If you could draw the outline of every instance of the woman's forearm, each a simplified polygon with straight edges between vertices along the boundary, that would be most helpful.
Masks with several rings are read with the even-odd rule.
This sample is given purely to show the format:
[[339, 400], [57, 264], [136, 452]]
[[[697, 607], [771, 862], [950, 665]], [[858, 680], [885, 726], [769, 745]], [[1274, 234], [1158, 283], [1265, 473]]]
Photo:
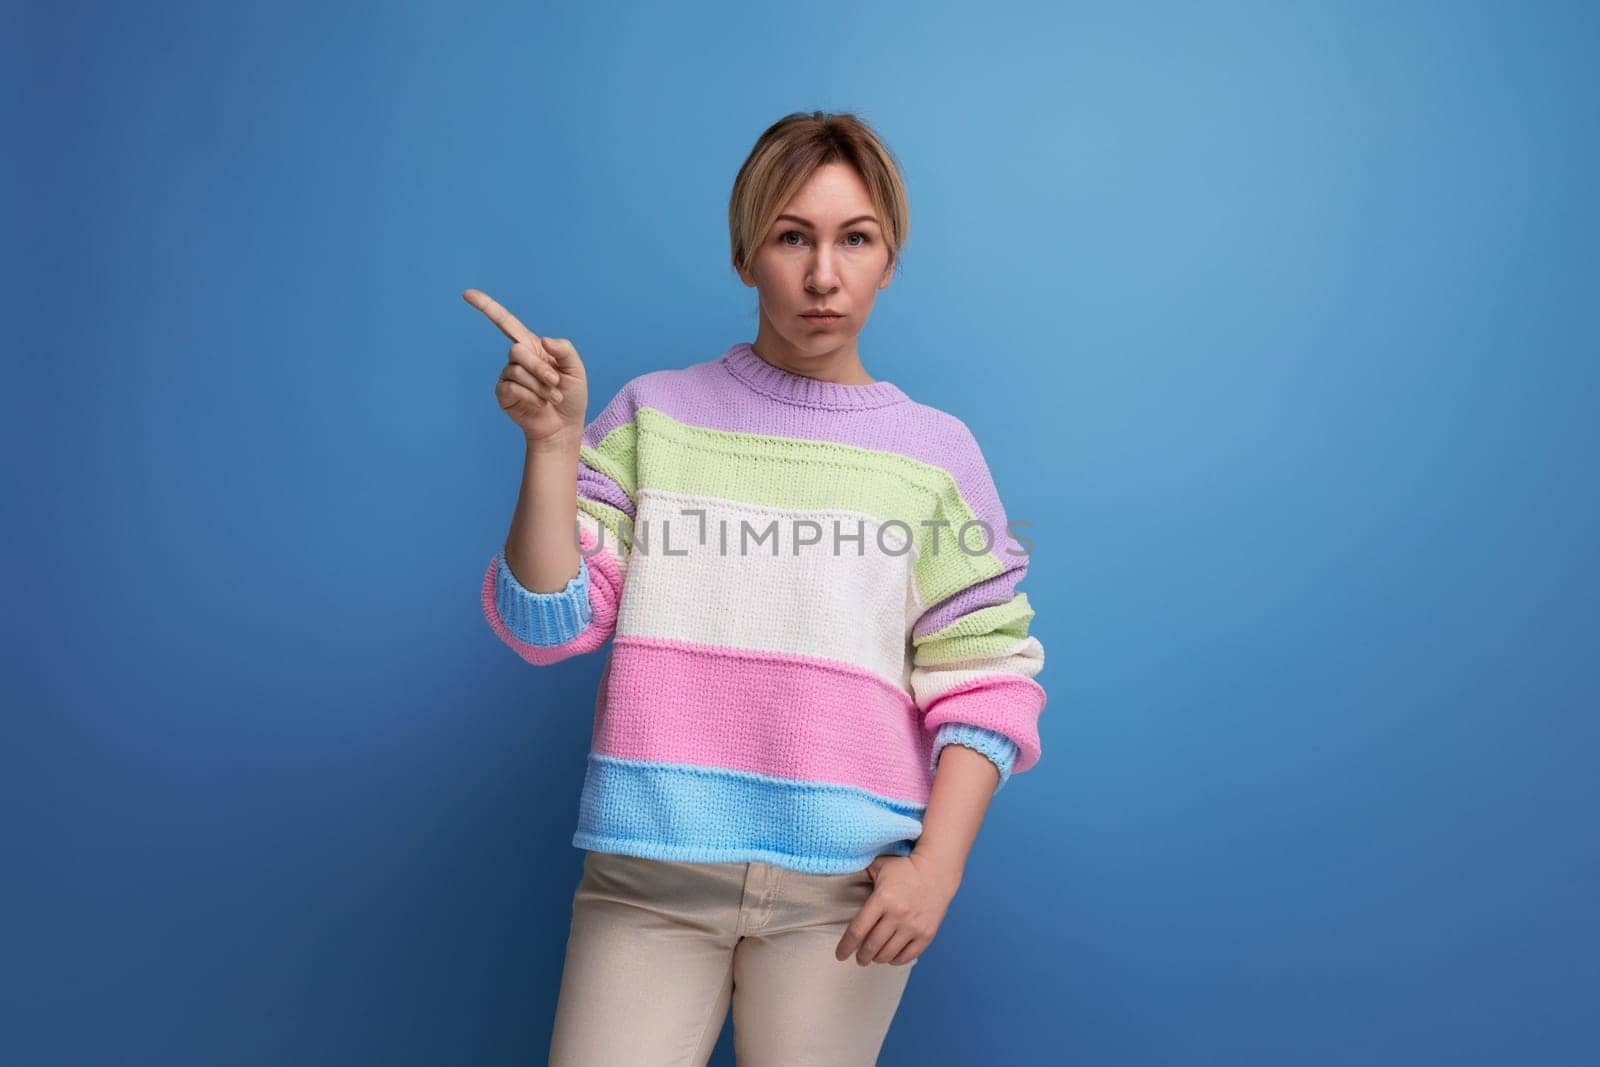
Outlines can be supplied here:
[[999, 781], [999, 771], [988, 757], [961, 744], [948, 744], [941, 750], [930, 798], [924, 814], [922, 832], [913, 849], [913, 855], [930, 859], [947, 871], [955, 884], [959, 882], [969, 854]]
[[579, 462], [579, 444], [574, 442], [555, 445], [528, 445], [520, 490], [505, 547], [505, 561], [513, 576], [529, 591], [537, 593], [560, 592], [579, 572], [581, 558], [575, 539], [577, 477]]

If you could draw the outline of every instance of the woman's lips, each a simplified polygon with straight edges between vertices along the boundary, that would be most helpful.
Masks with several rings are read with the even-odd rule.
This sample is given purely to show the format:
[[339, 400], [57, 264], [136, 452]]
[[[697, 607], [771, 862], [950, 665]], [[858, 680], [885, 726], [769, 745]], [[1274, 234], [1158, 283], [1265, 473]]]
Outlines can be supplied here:
[[821, 325], [826, 325], [834, 323], [840, 320], [843, 317], [839, 315], [822, 315], [802, 314], [801, 317], [814, 324]]

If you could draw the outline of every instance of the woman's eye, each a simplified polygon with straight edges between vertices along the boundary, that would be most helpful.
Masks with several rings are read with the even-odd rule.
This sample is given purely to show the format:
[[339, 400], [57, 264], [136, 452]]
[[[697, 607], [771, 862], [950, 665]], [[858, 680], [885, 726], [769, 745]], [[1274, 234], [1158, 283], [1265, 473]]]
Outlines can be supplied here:
[[[804, 241], [805, 235], [796, 229], [781, 233], [779, 238], [780, 242], [791, 246], [795, 245], [787, 238], [796, 237]], [[854, 231], [847, 235], [847, 238], [860, 237], [860, 241], [849, 245], [849, 247], [860, 247], [870, 242], [870, 237], [862, 231]]]

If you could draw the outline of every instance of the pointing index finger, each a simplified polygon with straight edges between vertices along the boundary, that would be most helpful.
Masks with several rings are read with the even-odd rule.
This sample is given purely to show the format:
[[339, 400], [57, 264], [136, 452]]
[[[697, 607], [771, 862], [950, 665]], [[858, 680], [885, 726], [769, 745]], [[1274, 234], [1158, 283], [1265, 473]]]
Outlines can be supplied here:
[[468, 289], [463, 294], [464, 300], [482, 312], [508, 337], [514, 341], [535, 344], [538, 340], [536, 335], [523, 324], [507, 309], [485, 293], [475, 289]]

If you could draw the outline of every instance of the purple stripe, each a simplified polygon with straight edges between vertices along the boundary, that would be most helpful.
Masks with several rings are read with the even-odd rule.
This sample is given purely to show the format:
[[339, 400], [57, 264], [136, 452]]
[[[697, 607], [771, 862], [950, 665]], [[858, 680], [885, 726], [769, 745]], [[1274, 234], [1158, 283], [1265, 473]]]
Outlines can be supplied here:
[[[966, 588], [925, 611], [913, 628], [913, 637], [920, 637], [944, 628], [961, 617], [983, 608], [1006, 604], [1015, 597], [1017, 585], [1025, 575], [1027, 557], [1016, 557], [1019, 565], [996, 576]], [[1002, 555], [1001, 560], [1010, 558]]]
[[[609, 505], [623, 512], [633, 519], [636, 513], [634, 504], [625, 491], [612, 479], [584, 463], [579, 463], [577, 485], [577, 496]], [[584, 429], [582, 437], [584, 445], [597, 450], [603, 438], [613, 430], [631, 421], [635, 409], [628, 387], [624, 387]]]
[[635, 507], [623, 489], [613, 480], [585, 464], [580, 464], [577, 479], [577, 495], [582, 498], [608, 505], [625, 513], [632, 520], [635, 516]]

